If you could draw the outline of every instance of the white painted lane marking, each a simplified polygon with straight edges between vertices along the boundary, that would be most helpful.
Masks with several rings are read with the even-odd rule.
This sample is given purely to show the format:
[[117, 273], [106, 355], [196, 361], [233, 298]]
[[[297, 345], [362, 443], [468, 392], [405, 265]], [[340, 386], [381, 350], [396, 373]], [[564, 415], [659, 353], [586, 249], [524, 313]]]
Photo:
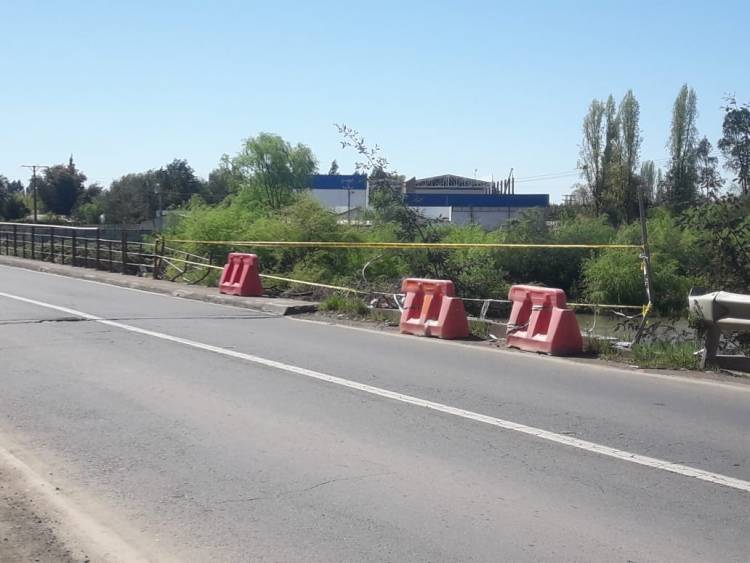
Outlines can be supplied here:
[[1, 292], [0, 296], [37, 306], [47, 308], [123, 330], [250, 362], [345, 387], [377, 396], [417, 406], [532, 436], [541, 439], [620, 460], [693, 478], [707, 482], [721, 485], [745, 492], [750, 492], [750, 482], [724, 475], [692, 467], [642, 455], [522, 424], [427, 400], [296, 366], [261, 357], [138, 327], [104, 319], [92, 314], [23, 297]]
[[[572, 361], [568, 358], [543, 355], [534, 355], [533, 360], [529, 357], [525, 357], [519, 352], [484, 346], [470, 345], [464, 342], [429, 338], [412, 338], [412, 342], [426, 345], [447, 346], [456, 346], [464, 349], [499, 355], [508, 354], [520, 361], [543, 361], [598, 372], [605, 370], [618, 376], [635, 377], [657, 380], [677, 385], [699, 385], [740, 392], [750, 392], [750, 385], [739, 383], [694, 378], [678, 375], [666, 375], [635, 369], [627, 369], [613, 365], [584, 363]], [[112, 283], [17, 267], [0, 264], [0, 268], [30, 272], [36, 274], [97, 285], [110, 288], [178, 300], [200, 303], [213, 307], [247, 310], [247, 308], [237, 306], [198, 300], [144, 289], [133, 288]], [[255, 309], [250, 310], [267, 316], [295, 322], [321, 325], [331, 328], [369, 333], [381, 336], [403, 338], [399, 333], [316, 320], [299, 318], [292, 316], [280, 317], [279, 315]]]

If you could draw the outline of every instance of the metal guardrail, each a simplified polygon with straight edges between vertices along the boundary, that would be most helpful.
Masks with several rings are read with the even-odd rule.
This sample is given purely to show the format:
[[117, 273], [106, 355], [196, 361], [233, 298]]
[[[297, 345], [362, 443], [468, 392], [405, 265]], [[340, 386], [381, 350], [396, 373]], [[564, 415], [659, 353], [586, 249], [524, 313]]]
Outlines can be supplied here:
[[100, 229], [96, 227], [76, 227], [60, 225], [33, 224], [0, 222], [0, 254], [69, 265], [129, 274], [137, 274], [147, 270], [154, 271], [154, 265], [158, 263], [154, 242], [130, 241], [126, 231], [121, 231], [119, 240], [102, 237]]

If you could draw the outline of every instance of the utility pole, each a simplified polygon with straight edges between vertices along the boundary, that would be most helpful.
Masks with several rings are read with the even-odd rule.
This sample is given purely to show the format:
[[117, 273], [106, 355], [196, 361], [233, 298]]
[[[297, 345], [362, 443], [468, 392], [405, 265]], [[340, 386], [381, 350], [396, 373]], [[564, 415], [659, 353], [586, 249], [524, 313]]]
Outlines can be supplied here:
[[346, 186], [347, 192], [347, 225], [351, 225], [351, 191], [352, 193], [351, 185], [351, 180], [342, 180], [342, 186]]
[[645, 289], [648, 303], [646, 309], [644, 310], [643, 317], [634, 337], [633, 344], [639, 343], [645, 330], [648, 316], [653, 306], [654, 300], [654, 289], [651, 265], [651, 258], [648, 237], [647, 220], [643, 192], [643, 187], [640, 182], [637, 188], [638, 199], [643, 251], [641, 258], [643, 262], [643, 272]]
[[28, 168], [32, 168], [32, 175], [33, 197], [33, 222], [37, 223], [38, 208], [37, 201], [37, 189], [36, 172], [37, 168], [44, 169], [48, 169], [50, 166], [36, 165], [21, 165], [21, 167]]

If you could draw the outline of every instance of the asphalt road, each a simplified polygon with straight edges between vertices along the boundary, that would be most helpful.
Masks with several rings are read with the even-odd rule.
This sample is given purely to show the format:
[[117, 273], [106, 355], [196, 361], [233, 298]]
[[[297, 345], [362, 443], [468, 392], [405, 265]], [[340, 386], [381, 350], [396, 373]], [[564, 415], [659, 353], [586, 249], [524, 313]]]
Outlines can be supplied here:
[[750, 557], [750, 385], [661, 377], [510, 352], [300, 321], [0, 266], [0, 442], [59, 485], [74, 504], [152, 558], [197, 561], [747, 561]]

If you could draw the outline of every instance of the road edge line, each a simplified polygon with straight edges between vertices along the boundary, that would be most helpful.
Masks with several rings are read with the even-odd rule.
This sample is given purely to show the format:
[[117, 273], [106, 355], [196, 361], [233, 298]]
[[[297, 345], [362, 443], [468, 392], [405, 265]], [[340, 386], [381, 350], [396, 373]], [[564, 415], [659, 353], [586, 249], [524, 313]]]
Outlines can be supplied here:
[[55, 310], [130, 332], [203, 350], [303, 376], [404, 403], [483, 423], [500, 428], [532, 436], [540, 439], [627, 462], [684, 476], [750, 493], [750, 482], [721, 474], [638, 454], [542, 429], [467, 410], [331, 375], [269, 359], [184, 338], [104, 319], [95, 315], [77, 310], [6, 293], [0, 291], [0, 296], [37, 306]]

